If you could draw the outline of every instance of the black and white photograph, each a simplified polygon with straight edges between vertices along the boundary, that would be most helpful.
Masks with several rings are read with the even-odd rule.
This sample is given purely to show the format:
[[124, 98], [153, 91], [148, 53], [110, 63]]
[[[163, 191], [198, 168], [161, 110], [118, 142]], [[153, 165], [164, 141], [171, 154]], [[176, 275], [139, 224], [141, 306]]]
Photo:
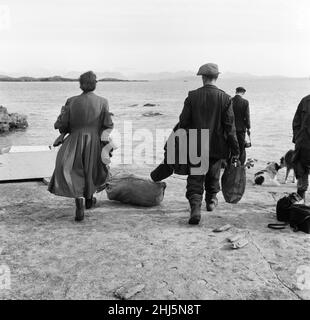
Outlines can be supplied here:
[[[105, 320], [113, 316], [121, 319], [154, 317], [161, 319], [182, 316], [190, 320], [202, 315], [211, 301], [310, 300], [310, 199], [309, 190], [310, 154], [310, 0], [52, 0], [0, 0], [0, 300], [109, 300], [102, 312]], [[148, 308], [137, 301], [148, 301]]]

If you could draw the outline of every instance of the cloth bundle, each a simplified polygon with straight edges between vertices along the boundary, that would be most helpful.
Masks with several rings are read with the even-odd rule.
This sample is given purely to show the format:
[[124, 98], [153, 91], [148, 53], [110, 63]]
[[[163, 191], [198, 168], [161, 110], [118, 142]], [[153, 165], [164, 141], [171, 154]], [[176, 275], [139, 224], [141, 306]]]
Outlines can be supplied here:
[[164, 192], [166, 187], [166, 183], [162, 182], [154, 182], [149, 179], [142, 178], [137, 176], [133, 174], [116, 174], [107, 182], [105, 188], [109, 200], [114, 200], [119, 201], [123, 203], [148, 207], [155, 206], [160, 204], [164, 197]]

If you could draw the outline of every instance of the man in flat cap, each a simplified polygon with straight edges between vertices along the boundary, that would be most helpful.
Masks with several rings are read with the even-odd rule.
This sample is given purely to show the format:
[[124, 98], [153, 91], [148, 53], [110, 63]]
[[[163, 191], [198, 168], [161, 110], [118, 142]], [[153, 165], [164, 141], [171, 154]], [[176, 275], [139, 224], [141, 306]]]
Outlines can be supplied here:
[[292, 141], [295, 145], [294, 164], [294, 168], [297, 180], [297, 192], [303, 199], [306, 203], [306, 193], [308, 189], [309, 184], [310, 164], [310, 95], [308, 95], [300, 101], [294, 116], [292, 125], [293, 131], [293, 141]]
[[245, 139], [246, 131], [250, 137], [250, 117], [249, 104], [248, 100], [244, 99], [243, 97], [246, 91], [243, 87], [237, 87], [235, 96], [232, 98], [233, 104], [233, 108], [235, 119], [235, 124], [240, 153], [240, 157], [239, 159], [242, 165], [245, 163], [246, 157], [245, 145], [246, 143]]
[[183, 109], [179, 119], [180, 127], [186, 129], [209, 129], [209, 168], [205, 175], [188, 175], [186, 196], [189, 201], [191, 209], [189, 224], [199, 224], [201, 217], [201, 206], [204, 190], [205, 188], [205, 198], [207, 211], [213, 211], [218, 203], [217, 194], [220, 190], [220, 185], [219, 183], [222, 160], [231, 157], [236, 161], [239, 156], [239, 150], [234, 121], [234, 115], [230, 96], [215, 86], [219, 73], [217, 64], [212, 63], [208, 63], [200, 67], [197, 74], [202, 76], [203, 87], [189, 92], [188, 96], [185, 100]]

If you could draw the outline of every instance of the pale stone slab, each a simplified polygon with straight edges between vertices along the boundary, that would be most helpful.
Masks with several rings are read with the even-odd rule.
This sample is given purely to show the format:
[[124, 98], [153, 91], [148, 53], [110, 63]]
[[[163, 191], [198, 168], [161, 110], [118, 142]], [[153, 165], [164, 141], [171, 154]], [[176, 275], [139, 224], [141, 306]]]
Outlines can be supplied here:
[[23, 146], [19, 147], [12, 147], [9, 152], [0, 154], [0, 181], [12, 181], [17, 180], [38, 179], [42, 179], [46, 177], [50, 177], [53, 172], [58, 149], [52, 147], [51, 149], [47, 146]]

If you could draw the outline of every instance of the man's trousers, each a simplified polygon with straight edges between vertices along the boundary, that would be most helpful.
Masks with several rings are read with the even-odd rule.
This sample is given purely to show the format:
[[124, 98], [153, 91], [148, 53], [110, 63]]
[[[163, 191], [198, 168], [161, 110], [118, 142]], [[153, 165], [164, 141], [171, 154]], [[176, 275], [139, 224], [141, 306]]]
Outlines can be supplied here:
[[246, 159], [246, 155], [245, 144], [246, 143], [245, 138], [245, 131], [237, 131], [236, 133], [239, 146], [239, 148], [240, 154], [239, 159], [241, 163], [241, 165], [244, 165]]
[[214, 159], [209, 159], [209, 169], [206, 175], [189, 175], [187, 179], [187, 187], [186, 196], [189, 200], [193, 194], [203, 195], [205, 188], [206, 194], [206, 201], [210, 201], [220, 190], [220, 181], [219, 183], [222, 160]]

